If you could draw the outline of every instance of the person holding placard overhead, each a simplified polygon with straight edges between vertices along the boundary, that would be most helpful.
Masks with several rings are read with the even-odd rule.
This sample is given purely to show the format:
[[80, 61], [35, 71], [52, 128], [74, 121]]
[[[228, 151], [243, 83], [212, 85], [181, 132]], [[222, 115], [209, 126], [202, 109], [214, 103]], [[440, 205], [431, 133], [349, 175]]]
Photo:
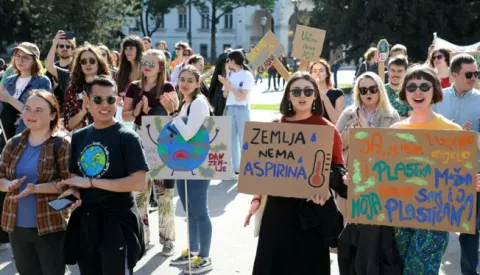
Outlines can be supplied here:
[[[308, 199], [268, 196], [255, 195], [251, 203], [250, 209], [245, 221], [245, 227], [249, 224], [251, 216], [256, 213], [260, 206], [264, 207], [257, 249], [252, 275], [305, 274], [323, 275], [330, 274], [330, 256], [329, 247], [334, 247], [339, 234], [343, 228], [343, 222], [330, 192], [325, 195], [316, 195]], [[300, 129], [303, 125], [320, 125], [336, 127], [322, 116], [324, 110], [319, 90], [314, 78], [306, 72], [298, 72], [293, 74], [287, 84], [280, 106], [281, 118], [278, 122], [298, 124]], [[346, 173], [343, 163], [342, 148], [342, 141], [339, 133], [335, 128], [332, 143], [332, 160], [329, 187], [339, 193], [345, 199], [347, 195], [347, 187], [343, 182], [342, 176]]]
[[227, 65], [232, 71], [228, 73], [226, 77], [219, 75], [218, 78], [224, 87], [224, 95], [227, 99], [226, 104], [226, 116], [232, 116], [232, 163], [234, 171], [234, 178], [238, 177], [240, 165], [241, 146], [243, 141], [244, 129], [245, 122], [250, 121], [250, 110], [249, 106], [250, 102], [250, 95], [254, 81], [253, 76], [249, 69], [245, 63], [246, 60], [242, 50], [235, 50], [229, 53], [228, 53], [226, 66]]
[[[179, 257], [171, 261], [171, 265], [182, 265], [189, 264], [189, 257], [191, 260], [191, 273], [188, 268], [183, 272], [189, 274], [196, 274], [208, 271], [213, 269], [212, 262], [209, 255], [212, 235], [212, 225], [209, 214], [208, 203], [208, 191], [210, 180], [178, 180], [176, 184], [181, 203], [185, 210], [188, 202], [188, 221], [190, 250], [184, 250]], [[184, 140], [189, 141], [194, 138], [207, 117], [212, 114], [212, 109], [208, 101], [202, 93], [200, 89], [200, 73], [193, 65], [185, 65], [179, 74], [178, 84], [181, 103], [179, 109], [178, 115], [173, 119], [172, 125], [175, 126], [176, 130], [172, 127], [171, 131], [173, 136], [180, 135]], [[175, 101], [173, 105], [178, 106]]]

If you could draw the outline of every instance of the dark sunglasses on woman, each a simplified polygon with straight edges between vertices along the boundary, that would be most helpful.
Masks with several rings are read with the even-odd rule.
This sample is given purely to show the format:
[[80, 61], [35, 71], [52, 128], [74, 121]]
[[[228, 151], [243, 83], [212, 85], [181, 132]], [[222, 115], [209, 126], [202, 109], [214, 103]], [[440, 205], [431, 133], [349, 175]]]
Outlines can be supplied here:
[[292, 89], [291, 92], [292, 96], [295, 97], [300, 97], [303, 91], [303, 95], [306, 97], [309, 97], [313, 95], [314, 93], [314, 89]]
[[432, 56], [432, 60], [438, 59], [439, 60], [443, 59], [445, 57], [442, 55], [434, 55], [436, 56]]
[[370, 87], [359, 87], [359, 91], [361, 95], [366, 95], [369, 91], [370, 93], [371, 94], [375, 94], [379, 92], [378, 86], [372, 86]]
[[108, 105], [113, 105], [116, 101], [116, 97], [114, 96], [103, 97], [99, 96], [94, 96], [93, 98], [93, 102], [98, 105], [100, 105], [105, 101], [106, 101]]
[[418, 86], [414, 83], [413, 83], [406, 85], [406, 91], [410, 92], [411, 93], [415, 92], [418, 89], [423, 92], [428, 92], [432, 87], [433, 86], [427, 83], [423, 83]]
[[96, 64], [96, 59], [92, 58], [85, 58], [81, 60], [80, 63], [82, 65], [86, 65], [88, 63], [92, 65]]
[[474, 75], [475, 78], [480, 79], [480, 71], [476, 71], [478, 72], [467, 72], [466, 71], [465, 76], [467, 79], [471, 79]]

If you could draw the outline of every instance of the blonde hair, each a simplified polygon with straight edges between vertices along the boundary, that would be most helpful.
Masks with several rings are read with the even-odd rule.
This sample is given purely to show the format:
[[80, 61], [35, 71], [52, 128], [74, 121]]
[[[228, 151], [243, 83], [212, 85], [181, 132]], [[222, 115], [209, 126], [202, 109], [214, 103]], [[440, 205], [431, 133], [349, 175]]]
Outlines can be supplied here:
[[[167, 76], [166, 75], [166, 59], [164, 54], [163, 51], [159, 50], [151, 49], [144, 53], [142, 57], [151, 56], [156, 56], [159, 67], [159, 71], [157, 75], [156, 88], [156, 98], [159, 98], [163, 93], [164, 85], [166, 81]], [[141, 88], [145, 87], [146, 83], [146, 77], [143, 76], [143, 70], [142, 72], [142, 77], [140, 81], [140, 86]]]
[[364, 57], [366, 61], [368, 61], [375, 57], [376, 53], [377, 53], [377, 49], [375, 47], [371, 47], [364, 53]]
[[357, 107], [361, 107], [363, 104], [361, 98], [359, 89], [360, 85], [360, 81], [367, 78], [372, 79], [378, 87], [379, 101], [377, 105], [377, 110], [383, 113], [387, 114], [393, 112], [393, 108], [390, 102], [386, 91], [383, 83], [380, 77], [376, 74], [372, 72], [365, 72], [357, 78], [354, 88], [353, 93], [353, 97], [354, 103]]

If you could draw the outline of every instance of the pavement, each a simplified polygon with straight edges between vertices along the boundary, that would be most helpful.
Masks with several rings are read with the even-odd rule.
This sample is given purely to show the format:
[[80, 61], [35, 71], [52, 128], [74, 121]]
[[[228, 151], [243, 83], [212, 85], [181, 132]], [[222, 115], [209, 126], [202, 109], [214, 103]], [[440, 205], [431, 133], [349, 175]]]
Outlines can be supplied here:
[[[256, 250], [257, 239], [253, 237], [253, 227], [243, 228], [243, 222], [250, 205], [251, 195], [237, 193], [237, 181], [212, 181], [209, 190], [209, 206], [213, 227], [211, 254], [214, 270], [206, 274], [215, 275], [244, 275], [251, 274]], [[135, 269], [135, 275], [148, 275], [152, 274], [167, 275], [173, 275], [184, 274], [180, 268], [168, 266], [170, 259], [160, 256], [162, 247], [159, 243], [158, 236], [158, 211], [150, 212], [151, 245], [144, 257], [137, 265]], [[442, 260], [440, 275], [461, 275], [459, 264], [460, 251], [457, 233], [451, 233], [449, 246]], [[177, 254], [187, 247], [187, 231], [184, 211], [179, 202], [178, 195], [175, 195], [174, 202], [176, 208], [175, 217], [177, 238], [176, 242]], [[267, 88], [266, 80], [261, 84], [256, 86], [252, 98], [252, 104], [279, 104], [283, 92], [264, 92]], [[6, 275], [18, 274], [10, 251], [0, 251], [0, 275]], [[252, 115], [253, 120], [268, 122], [279, 116], [278, 112], [253, 110]], [[331, 275], [339, 275], [336, 258], [336, 254], [331, 254]], [[348, 77], [353, 74], [351, 70], [341, 74], [341, 83], [353, 80]], [[65, 274], [79, 274], [78, 269], [74, 266]]]

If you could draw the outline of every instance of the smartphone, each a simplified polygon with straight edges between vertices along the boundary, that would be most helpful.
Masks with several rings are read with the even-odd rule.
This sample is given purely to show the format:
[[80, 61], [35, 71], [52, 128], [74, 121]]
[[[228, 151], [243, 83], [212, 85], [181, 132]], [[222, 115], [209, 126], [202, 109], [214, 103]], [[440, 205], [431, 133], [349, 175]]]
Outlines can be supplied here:
[[65, 38], [66, 40], [70, 40], [74, 38], [75, 32], [71, 31], [67, 31], [66, 33], [65, 31]]
[[56, 199], [48, 203], [50, 207], [52, 207], [54, 210], [59, 211], [64, 209], [70, 206], [77, 200], [78, 200], [75, 196], [71, 195], [68, 196], [63, 198]]

